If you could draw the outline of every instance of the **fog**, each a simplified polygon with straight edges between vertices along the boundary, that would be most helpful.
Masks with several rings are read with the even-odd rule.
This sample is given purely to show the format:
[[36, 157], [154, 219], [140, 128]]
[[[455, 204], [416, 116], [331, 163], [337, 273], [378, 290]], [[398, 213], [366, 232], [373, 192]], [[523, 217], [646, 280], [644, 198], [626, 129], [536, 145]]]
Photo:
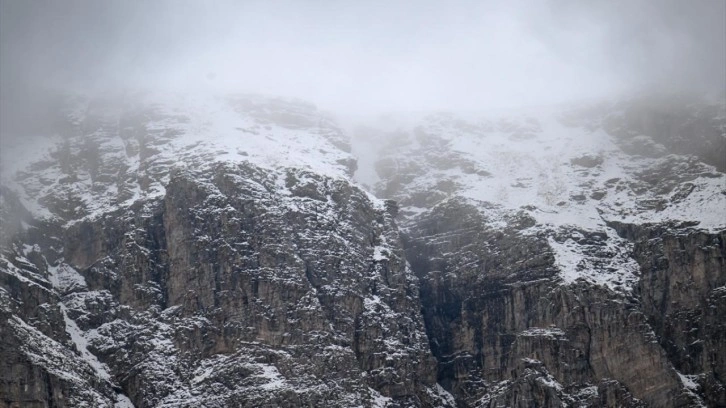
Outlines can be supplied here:
[[156, 89], [189, 91], [248, 92], [299, 98], [313, 102], [325, 110], [348, 113], [426, 110], [471, 110], [545, 104], [650, 90], [719, 93], [726, 89], [726, 2], [717, 0], [587, 1], [376, 1], [354, 2], [312, 1], [107, 1], [0, 1], [0, 84], [3, 127], [29, 115], [27, 108], [39, 109], [51, 89], [98, 92]]

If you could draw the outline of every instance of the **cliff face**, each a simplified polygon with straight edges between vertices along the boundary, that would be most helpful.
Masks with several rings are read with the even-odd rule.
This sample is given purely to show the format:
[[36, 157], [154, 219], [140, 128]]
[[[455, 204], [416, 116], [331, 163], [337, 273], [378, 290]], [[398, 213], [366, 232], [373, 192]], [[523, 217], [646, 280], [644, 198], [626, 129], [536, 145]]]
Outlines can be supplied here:
[[[532, 115], [475, 120], [442, 114], [415, 119], [413, 128], [397, 127], [395, 139], [380, 130], [366, 136], [376, 159], [353, 157], [349, 139], [334, 123], [309, 105], [250, 96], [159, 99], [149, 95], [119, 100], [71, 100], [60, 116], [59, 137], [47, 141], [48, 151], [3, 180], [0, 198], [2, 233], [0, 260], [0, 406], [186, 406], [557, 407], [564, 406], [653, 407], [718, 406], [726, 404], [723, 315], [726, 311], [725, 178], [711, 156], [685, 156], [671, 144], [679, 129], [700, 129], [698, 137], [721, 149], [717, 115], [679, 110], [679, 115], [665, 115], [660, 105], [640, 115], [639, 105], [572, 110], [552, 116]], [[369, 166], [356, 174], [375, 173], [375, 180], [351, 179], [357, 166]], [[669, 121], [635, 120], [643, 116], [669, 117]], [[361, 189], [362, 182], [386, 202]], [[664, 137], [658, 125], [673, 130]]]
[[[61, 165], [46, 165], [47, 171], [59, 169], [55, 183], [47, 183], [47, 201], [56, 203], [47, 226], [38, 224], [10, 225], [17, 219], [4, 216], [4, 222], [19, 233], [3, 249], [3, 307], [9, 318], [4, 326], [2, 402], [12, 405], [94, 406], [132, 403], [136, 406], [347, 406], [380, 404], [446, 406], [448, 395], [436, 385], [435, 361], [428, 349], [416, 279], [406, 263], [395, 222], [383, 203], [371, 197], [344, 177], [349, 162], [333, 155], [338, 173], [327, 175], [305, 169], [261, 166], [246, 160], [173, 168], [157, 165], [166, 153], [160, 150], [141, 158], [141, 148], [127, 154], [140, 170], [116, 174], [108, 181], [138, 190], [136, 199], [109, 211], [92, 213], [85, 208], [104, 205], [103, 187], [93, 180], [90, 200], [72, 210], [56, 198], [64, 191], [74, 192]], [[91, 174], [82, 134], [65, 139], [77, 179]], [[8, 213], [23, 208], [15, 196], [5, 190], [2, 198]], [[147, 145], [159, 145], [148, 133], [125, 140], [127, 146], [140, 139]], [[101, 140], [101, 147], [118, 141], [107, 139]], [[104, 154], [94, 168], [104, 168]], [[41, 309], [43, 325], [36, 323]], [[135, 124], [150, 129], [152, 124]], [[163, 134], [175, 131], [172, 125]]]
[[[439, 362], [438, 373], [440, 382], [455, 395], [461, 406], [667, 406], [690, 406], [698, 403], [682, 385], [681, 375], [691, 374], [695, 385], [702, 388], [710, 406], [718, 406], [723, 392], [718, 373], [720, 342], [724, 327], [712, 317], [724, 310], [718, 301], [724, 277], [722, 235], [682, 231], [682, 240], [693, 242], [679, 249], [680, 254], [705, 260], [680, 263], [678, 272], [648, 267], [648, 253], [636, 245], [633, 253], [646, 259], [641, 262], [640, 294], [619, 294], [605, 287], [578, 282], [567, 286], [559, 284], [553, 254], [542, 236], [523, 237], [516, 229], [495, 230], [476, 218], [477, 211], [470, 206], [450, 202], [436, 208], [429, 217], [421, 219], [408, 230], [416, 232], [407, 237], [408, 259], [424, 261], [411, 263], [413, 270], [421, 278], [421, 298], [432, 351]], [[666, 282], [658, 282], [658, 275], [667, 275]]]
[[[112, 303], [100, 309], [101, 314], [82, 317], [98, 335], [91, 343], [114, 371], [127, 374], [119, 382], [136, 406], [153, 406], [182, 401], [189, 406], [211, 398], [223, 405], [241, 403], [248, 406], [347, 405], [363, 404], [381, 392], [395, 400], [419, 402], [435, 384], [434, 363], [428, 352], [415, 282], [406, 265], [391, 216], [370, 201], [364, 192], [343, 181], [330, 180], [304, 172], [276, 175], [245, 164], [237, 166], [221, 165], [210, 174], [172, 175], [163, 200], [153, 203], [147, 216], [137, 217], [134, 210], [70, 228], [63, 259], [80, 268], [91, 292], [84, 294], [84, 303], [97, 302], [95, 291], [110, 291], [101, 295]], [[97, 248], [97, 237], [119, 230], [117, 237], [107, 236], [108, 248]], [[106, 311], [130, 307], [128, 319]], [[275, 187], [277, 182], [286, 184], [288, 194]], [[374, 257], [377, 250], [386, 256]], [[139, 338], [139, 330], [148, 334]]]
[[420, 281], [424, 317], [432, 352], [438, 360], [438, 381], [453, 394], [459, 406], [723, 406], [723, 377], [720, 373], [724, 327], [715, 316], [724, 312], [721, 294], [726, 276], [723, 246], [726, 186], [719, 151], [725, 147], [722, 107], [638, 99], [551, 112], [534, 111], [487, 118], [470, 118], [439, 114], [410, 119], [387, 133], [397, 142], [381, 149], [377, 163], [378, 177], [364, 180], [381, 196], [399, 201], [406, 256]]
[[613, 225], [623, 237], [635, 242], [635, 253], [643, 273], [639, 284], [641, 307], [656, 335], [659, 343], [676, 369], [687, 377], [696, 390], [701, 390], [708, 406], [721, 406], [726, 404], [726, 390], [723, 383], [725, 370], [723, 347], [726, 328], [721, 317], [726, 312], [724, 298], [726, 246], [726, 232], [707, 233], [689, 228], [676, 228], [659, 225], [655, 226]]

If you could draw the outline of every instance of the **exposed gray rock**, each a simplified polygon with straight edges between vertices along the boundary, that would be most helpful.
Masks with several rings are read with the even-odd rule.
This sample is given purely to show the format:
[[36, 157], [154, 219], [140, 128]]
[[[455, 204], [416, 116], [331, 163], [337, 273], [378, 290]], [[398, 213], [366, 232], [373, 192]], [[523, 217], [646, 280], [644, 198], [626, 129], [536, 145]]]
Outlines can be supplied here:
[[[0, 406], [275, 407], [319, 406], [412, 407], [678, 407], [726, 405], [726, 325], [726, 231], [702, 210], [720, 199], [725, 177], [714, 153], [720, 152], [718, 108], [605, 104], [568, 112], [553, 120], [535, 115], [475, 120], [444, 114], [428, 115], [379, 149], [377, 200], [349, 179], [357, 167], [347, 136], [331, 120], [306, 103], [236, 95], [207, 101], [212, 107], [178, 109], [141, 98], [73, 101], [58, 129], [62, 139], [47, 158], [28, 167], [0, 189]], [[600, 142], [595, 152], [547, 150], [578, 143]], [[679, 141], [688, 132], [696, 134], [692, 147]]]

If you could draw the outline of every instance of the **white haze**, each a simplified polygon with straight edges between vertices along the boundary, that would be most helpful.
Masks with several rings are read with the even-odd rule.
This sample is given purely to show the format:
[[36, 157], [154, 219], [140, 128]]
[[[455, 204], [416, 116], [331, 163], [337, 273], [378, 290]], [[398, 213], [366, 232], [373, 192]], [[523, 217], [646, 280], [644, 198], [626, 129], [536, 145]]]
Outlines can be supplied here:
[[[0, 0], [0, 179], [33, 161], [44, 138], [56, 135], [57, 96], [66, 92], [123, 95], [140, 90], [178, 91], [182, 93], [250, 93], [297, 98], [315, 103], [320, 109], [334, 113], [353, 139], [353, 150], [360, 166], [356, 179], [371, 186], [378, 176], [375, 169], [381, 138], [391, 137], [381, 129], [394, 128], [423, 112], [444, 110], [467, 113], [546, 105], [631, 95], [646, 92], [683, 92], [726, 99], [726, 0], [647, 0], [374, 1], [76, 0]], [[357, 125], [378, 127], [372, 132]], [[536, 151], [536, 143], [524, 147]]]
[[25, 100], [33, 101], [48, 88], [67, 88], [107, 92], [146, 88], [170, 89], [193, 92], [202, 90], [250, 92], [307, 99], [327, 110], [347, 113], [425, 110], [470, 110], [544, 104], [613, 95], [648, 89], [707, 92], [724, 91], [726, 63], [726, 2], [714, 0], [618, 1], [322, 1], [114, 1], [2, 1], [0, 72], [3, 110], [8, 120]]

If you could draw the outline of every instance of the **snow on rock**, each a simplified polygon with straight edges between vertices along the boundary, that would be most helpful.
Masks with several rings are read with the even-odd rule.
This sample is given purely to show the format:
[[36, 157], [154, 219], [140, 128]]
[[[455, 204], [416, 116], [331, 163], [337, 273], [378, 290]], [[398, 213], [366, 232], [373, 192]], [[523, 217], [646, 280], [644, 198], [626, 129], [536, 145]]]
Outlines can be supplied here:
[[51, 375], [68, 384], [72, 392], [67, 395], [69, 398], [68, 403], [74, 406], [82, 407], [105, 406], [112, 406], [113, 402], [108, 397], [112, 389], [106, 388], [105, 394], [99, 391], [105, 388], [97, 383], [96, 370], [90, 368], [86, 360], [78, 360], [73, 353], [61, 343], [47, 336], [15, 315], [8, 320], [9, 327], [13, 333], [22, 343], [20, 350], [30, 361]]
[[456, 402], [452, 394], [445, 390], [441, 385], [437, 383], [433, 388], [429, 388], [429, 394], [432, 398], [433, 401], [437, 402], [438, 406], [456, 406]]
[[370, 393], [371, 399], [371, 408], [387, 408], [388, 404], [394, 402], [390, 397], [385, 397], [375, 390], [369, 387], [368, 389]]
[[257, 375], [257, 377], [263, 379], [264, 383], [260, 387], [265, 390], [273, 390], [281, 388], [286, 385], [286, 381], [280, 374], [276, 367], [269, 365], [261, 364], [258, 366], [261, 370], [261, 373]]
[[604, 228], [606, 235], [593, 234], [597, 239], [585, 240], [583, 234], [577, 231], [566, 234], [567, 238], [558, 240], [552, 237], [548, 238], [548, 242], [553, 251], [556, 265], [559, 269], [562, 280], [566, 285], [581, 280], [594, 284], [607, 287], [615, 291], [631, 291], [638, 282], [639, 266], [631, 255], [633, 244], [617, 236], [612, 229]]
[[[483, 118], [469, 122], [451, 115], [426, 117], [414, 128], [404, 132], [410, 139], [396, 140], [401, 146], [392, 150], [398, 175], [403, 176], [410, 171], [418, 171], [409, 187], [437, 187], [438, 191], [446, 191], [441, 183], [449, 183], [455, 193], [475, 200], [494, 203], [502, 208], [515, 210], [525, 206], [531, 206], [530, 212], [540, 223], [554, 226], [575, 225], [586, 228], [597, 228], [605, 225], [602, 216], [656, 217], [652, 221], [678, 220], [698, 221], [703, 229], [722, 228], [726, 225], [724, 217], [726, 178], [705, 164], [693, 175], [693, 191], [667, 204], [660, 212], [643, 211], [637, 206], [657, 196], [658, 192], [634, 192], [627, 188], [611, 188], [636, 184], [643, 170], [667, 162], [669, 158], [655, 159], [633, 156], [623, 152], [613, 138], [601, 128], [587, 129], [564, 124], [557, 110], [543, 109], [510, 118]], [[427, 159], [427, 163], [415, 164], [417, 154]], [[672, 191], [668, 197], [678, 196], [680, 191]]]
[[555, 327], [540, 328], [538, 327], [531, 327], [519, 333], [519, 335], [523, 336], [534, 337], [539, 337], [556, 338], [561, 337], [565, 335], [565, 333], [562, 329]]
[[[42, 273], [28, 260], [24, 257], [17, 254], [14, 258], [9, 257], [5, 254], [0, 254], [0, 273], [10, 276], [28, 286], [34, 287], [42, 291], [49, 291], [51, 285]], [[18, 267], [18, 265], [26, 266], [24, 267]]]
[[49, 279], [53, 286], [55, 288], [61, 293], [66, 293], [72, 290], [87, 290], [87, 285], [85, 279], [80, 273], [68, 264], [60, 263], [59, 265], [53, 266], [48, 266]]
[[106, 366], [98, 360], [96, 356], [89, 352], [87, 348], [88, 343], [84, 336], [84, 334], [73, 320], [69, 318], [65, 306], [61, 304], [61, 310], [66, 327], [66, 331], [73, 342], [82, 359], [94, 369], [98, 377], [104, 380], [110, 380], [110, 375]]
[[[726, 229], [726, 176], [711, 165], [702, 162], [693, 156], [668, 154], [663, 145], [651, 155], [635, 154], [625, 146], [626, 141], [603, 123], [624, 113], [614, 104], [588, 120], [576, 119], [578, 110], [565, 107], [542, 108], [477, 115], [432, 114], [413, 115], [397, 122], [381, 125], [377, 131], [368, 128], [364, 137], [354, 138], [354, 150], [368, 155], [361, 163], [373, 163], [378, 178], [371, 177], [370, 169], [360, 171], [359, 181], [366, 183], [375, 183], [372, 188], [380, 197], [398, 200], [404, 229], [427, 211], [453, 197], [462, 198], [477, 206], [489, 221], [489, 228], [509, 228], [506, 217], [522, 212], [536, 221], [534, 225], [521, 231], [528, 236], [547, 235], [563, 283], [568, 284], [581, 280], [618, 291], [630, 292], [637, 279], [638, 266], [631, 256], [632, 246], [607, 225], [612, 222], [637, 224], [654, 223], [685, 223], [697, 229], [712, 232]], [[600, 235], [599, 243], [578, 238], [579, 233]]]
[[[67, 123], [57, 135], [40, 138], [44, 141], [35, 147], [40, 153], [4, 163], [2, 183], [18, 191], [23, 204], [38, 218], [74, 221], [85, 218], [94, 218], [118, 208], [125, 208], [140, 200], [146, 200], [163, 195], [171, 172], [178, 169], [202, 170], [220, 162], [240, 163], [247, 162], [268, 169], [295, 168], [330, 177], [348, 179], [355, 165], [346, 136], [332, 121], [313, 106], [300, 102], [260, 97], [252, 95], [222, 96], [149, 93], [111, 97], [106, 100], [82, 97], [69, 98], [66, 115]], [[22, 154], [11, 146], [7, 150]]]
[[373, 261], [382, 261], [387, 260], [391, 249], [386, 242], [384, 234], [380, 236], [381, 243], [373, 248], [374, 252], [373, 253]]
[[117, 398], [114, 404], [114, 408], [133, 408], [135, 407], [131, 400], [125, 395], [121, 394], [117, 394]]
[[[18, 145], [3, 150], [2, 184], [15, 190], [39, 223], [25, 225], [30, 237], [43, 222], [58, 230], [33, 242], [19, 244], [0, 254], [0, 278], [33, 291], [44, 303], [36, 309], [57, 315], [58, 327], [13, 315], [22, 305], [6, 287], [0, 288], [0, 303], [23, 356], [50, 374], [78, 387], [87, 406], [133, 407], [129, 397], [114, 392], [113, 373], [140, 403], [151, 406], [225, 406], [242, 401], [284, 405], [296, 400], [312, 405], [334, 402], [341, 406], [390, 406], [424, 398], [434, 406], [454, 406], [459, 402], [436, 382], [436, 364], [422, 314], [422, 287], [452, 301], [451, 305], [433, 304], [425, 309], [476, 312], [482, 292], [458, 298], [447, 293], [461, 283], [475, 287], [490, 278], [497, 290], [485, 292], [491, 300], [525, 280], [556, 286], [586, 282], [632, 298], [640, 274], [631, 244], [610, 227], [614, 223], [682, 223], [699, 230], [718, 231], [726, 227], [726, 176], [714, 166], [684, 154], [668, 154], [669, 147], [650, 136], [635, 134], [626, 143], [612, 135], [601, 119], [575, 125], [555, 109], [481, 116], [421, 115], [405, 120], [379, 138], [369, 134], [364, 144], [352, 146], [337, 125], [309, 104], [248, 95], [236, 96], [144, 94], [102, 100], [82, 97], [69, 102], [59, 134], [41, 137], [23, 163], [4, 158], [24, 154]], [[567, 401], [595, 398], [598, 389], [581, 383], [572, 392], [536, 359], [522, 359], [522, 378], [484, 384], [472, 401], [487, 404], [507, 396], [516, 381], [525, 381]], [[566, 338], [569, 331], [540, 322], [543, 327], [517, 326], [511, 334], [536, 344]], [[431, 256], [414, 266], [407, 258], [396, 224], [407, 234], [420, 226], [416, 256]], [[365, 155], [356, 178], [374, 191], [362, 192], [349, 180], [357, 162], [350, 152]], [[680, 376], [686, 389], [701, 392], [693, 376]], [[69, 253], [89, 263], [72, 268]], [[111, 238], [99, 245], [85, 245], [108, 233]], [[450, 206], [444, 223], [434, 212]], [[453, 341], [465, 343], [473, 331]], [[64, 339], [48, 337], [56, 329]], [[637, 146], [649, 154], [632, 153]]]
[[700, 387], [697, 382], [699, 375], [685, 375], [679, 372], [678, 371], [678, 375], [684, 387], [697, 405], [695, 406], [701, 407], [705, 407], [707, 406], [699, 395], [698, 392]]

